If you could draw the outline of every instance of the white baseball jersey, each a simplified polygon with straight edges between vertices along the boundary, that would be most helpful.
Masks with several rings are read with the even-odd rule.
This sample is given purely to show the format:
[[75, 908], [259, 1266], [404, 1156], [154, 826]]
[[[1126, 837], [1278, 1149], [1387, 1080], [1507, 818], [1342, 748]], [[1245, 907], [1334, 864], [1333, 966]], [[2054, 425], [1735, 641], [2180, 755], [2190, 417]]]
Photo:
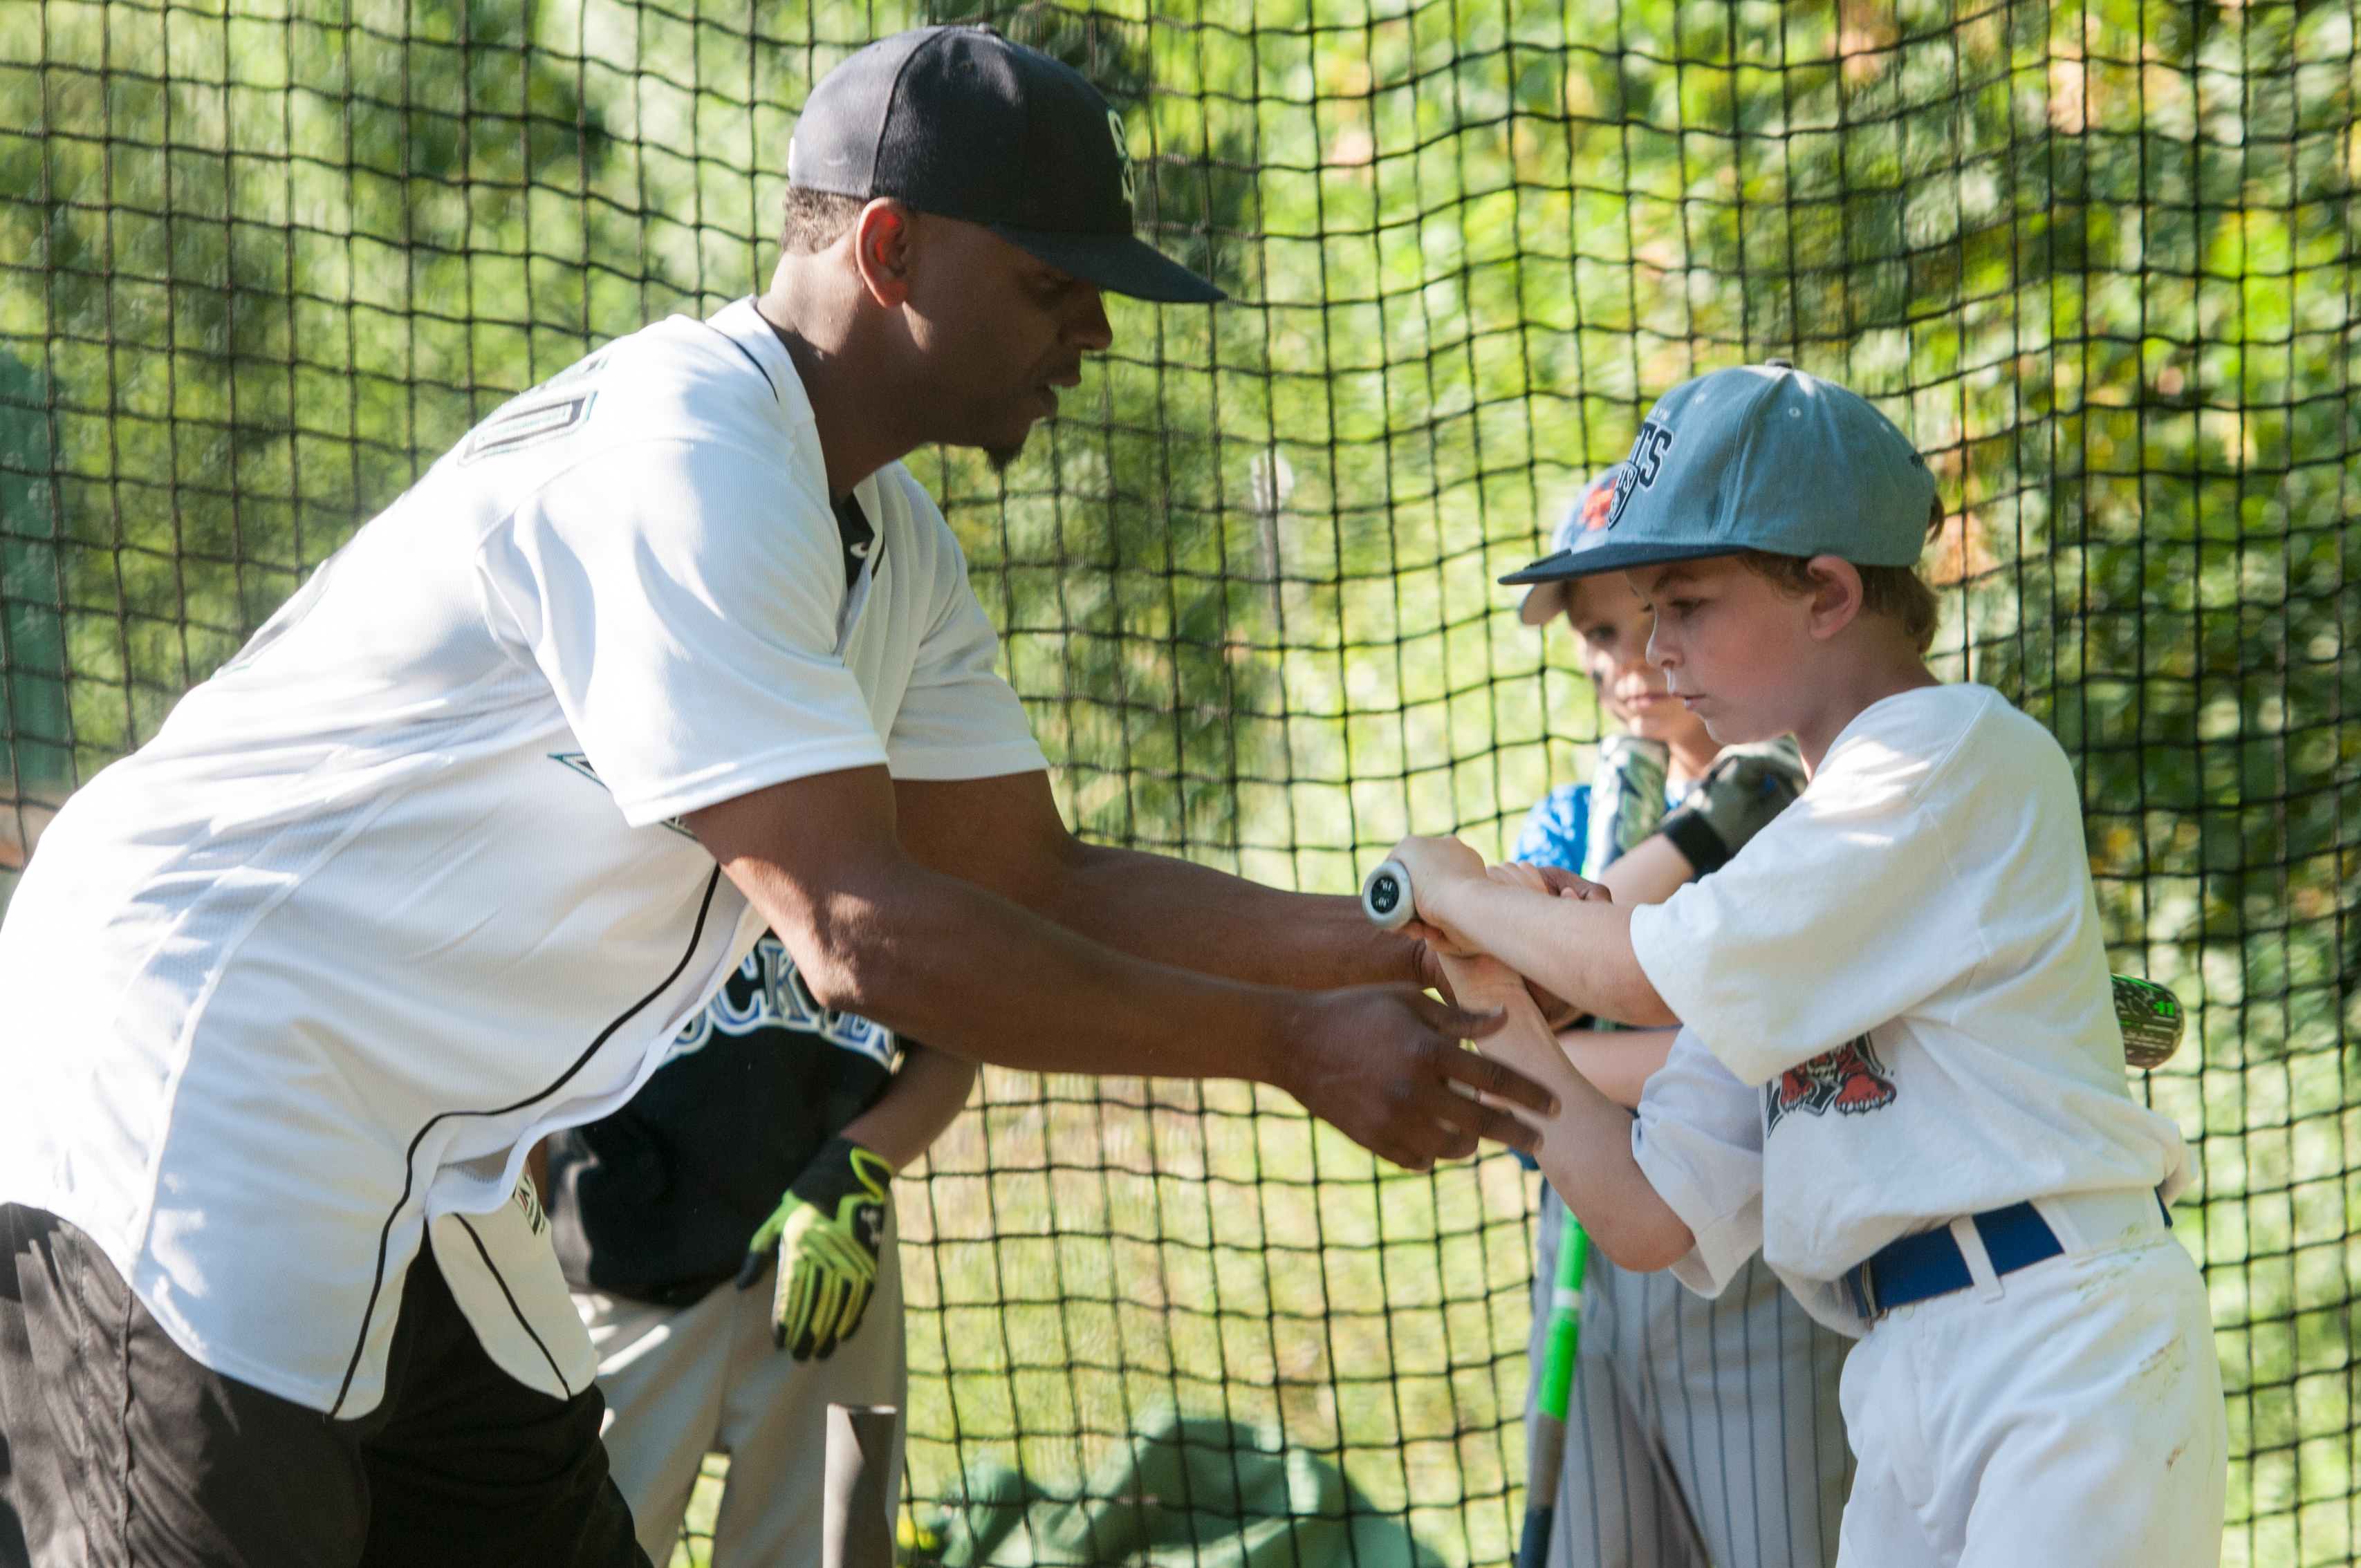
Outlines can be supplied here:
[[898, 464], [857, 488], [877, 543], [851, 589], [810, 407], [782, 344], [746, 301], [703, 323], [675, 317], [618, 341], [496, 412], [324, 565], [218, 676], [187, 695], [151, 743], [93, 779], [49, 827], [0, 932], [0, 1198], [49, 1210], [92, 1235], [179, 1344], [212, 1369], [345, 1418], [376, 1405], [403, 1271], [431, 1216], [499, 1212], [535, 1137], [619, 1106], [735, 965], [763, 926], [677, 817], [777, 782], [870, 764], [924, 780], [998, 775], [1044, 767], [1015, 695], [994, 673], [995, 642], [942, 516]]
[[1644, 1092], [1633, 1139], [1643, 1171], [1699, 1238], [1680, 1277], [1709, 1295], [1760, 1243], [1766, 1259], [1820, 1321], [1857, 1335], [1861, 1322], [1832, 1281], [1891, 1241], [1942, 1220], [2047, 1195], [2185, 1188], [2191, 1173], [2179, 1129], [2131, 1099], [2072, 777], [2057, 741], [1988, 687], [1962, 685], [1907, 691], [1872, 705], [1843, 730], [1804, 794], [1719, 872], [1632, 916], [1632, 943], [1643, 970], [1686, 1027]]

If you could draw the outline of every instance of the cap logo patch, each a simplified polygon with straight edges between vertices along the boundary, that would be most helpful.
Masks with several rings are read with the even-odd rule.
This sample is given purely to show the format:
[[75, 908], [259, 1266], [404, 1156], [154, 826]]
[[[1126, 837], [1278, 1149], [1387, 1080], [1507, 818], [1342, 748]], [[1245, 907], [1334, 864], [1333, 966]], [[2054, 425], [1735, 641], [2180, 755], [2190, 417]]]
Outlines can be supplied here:
[[1615, 527], [1637, 492], [1653, 487], [1674, 440], [1674, 432], [1667, 426], [1652, 420], [1643, 422], [1620, 477], [1631, 481], [1617, 483], [1613, 509], [1604, 525], [1609, 529]]
[[1601, 530], [1607, 526], [1620, 487], [1618, 477], [1611, 475], [1595, 485], [1584, 499], [1581, 515], [1584, 530], [1587, 532]]
[[1119, 161], [1123, 198], [1127, 207], [1136, 206], [1135, 179], [1133, 163], [1122, 119], [1116, 112], [1109, 109], [1106, 115], [1114, 146]]

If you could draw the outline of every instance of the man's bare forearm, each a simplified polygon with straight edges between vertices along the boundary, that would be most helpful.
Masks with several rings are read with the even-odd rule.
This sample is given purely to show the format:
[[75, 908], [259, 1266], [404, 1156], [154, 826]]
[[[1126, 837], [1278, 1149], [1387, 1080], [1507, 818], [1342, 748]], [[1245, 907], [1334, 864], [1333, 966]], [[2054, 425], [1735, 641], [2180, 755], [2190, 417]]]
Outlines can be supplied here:
[[1313, 990], [1367, 983], [1427, 984], [1423, 948], [1406, 937], [1377, 931], [1361, 914], [1356, 898], [1287, 893], [1170, 857], [1083, 844], [1066, 830], [1045, 774], [1028, 773], [955, 783], [895, 780], [896, 833], [905, 851], [918, 863], [984, 887], [1054, 922], [1135, 957], [1240, 981]]
[[1038, 912], [1119, 950], [1180, 968], [1260, 983], [1322, 989], [1365, 983], [1423, 983], [1418, 943], [1400, 934], [1378, 931], [1369, 923], [1356, 896], [1307, 894], [1274, 889], [1210, 868], [1161, 856], [1098, 846], [1076, 846], [1066, 875], [1045, 890], [1048, 905]]
[[969, 1058], [1031, 1070], [1239, 1078], [1283, 1084], [1286, 994], [1225, 979], [1198, 975], [1111, 950], [983, 889], [906, 861], [873, 863], [838, 875], [817, 896], [759, 861], [724, 861], [727, 871], [794, 952], [799, 970], [819, 1000]]
[[[1274, 966], [1267, 955], [1244, 955], [1279, 916], [1244, 883], [1102, 858], [1070, 839], [1038, 773], [955, 784], [896, 784], [878, 766], [791, 780], [688, 814], [687, 825], [778, 934], [818, 998], [962, 1057], [1035, 1070], [1246, 1079], [1275, 1084], [1381, 1156], [1413, 1168], [1472, 1151], [1479, 1136], [1531, 1146], [1533, 1135], [1494, 1102], [1549, 1106], [1548, 1091], [1457, 1045], [1497, 1025], [1438, 1003], [1408, 985], [1300, 989], [1367, 973], [1344, 954], [1342, 914], [1312, 910], [1295, 922], [1328, 934], [1295, 947], [1294, 986], [1258, 982]], [[1232, 931], [1229, 959], [1196, 973], [1145, 957], [1214, 951], [1195, 937], [1155, 938], [1158, 920]], [[1128, 952], [1057, 920], [1049, 910], [1087, 927], [1107, 920], [1130, 936]], [[1223, 895], [1250, 904], [1245, 916], [1224, 921]], [[1306, 953], [1329, 953], [1327, 973], [1313, 976]], [[1389, 951], [1362, 937], [1355, 953]], [[1148, 886], [1137, 898], [1106, 883]]]

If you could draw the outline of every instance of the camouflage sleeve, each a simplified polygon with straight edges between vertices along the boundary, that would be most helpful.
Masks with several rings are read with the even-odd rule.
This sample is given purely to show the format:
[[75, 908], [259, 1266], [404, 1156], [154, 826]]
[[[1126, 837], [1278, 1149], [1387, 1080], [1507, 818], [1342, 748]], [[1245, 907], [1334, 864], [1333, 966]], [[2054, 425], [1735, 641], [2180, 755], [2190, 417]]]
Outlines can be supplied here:
[[1791, 737], [1773, 741], [1732, 747], [1723, 751], [1686, 799], [1665, 817], [1661, 831], [1687, 860], [1700, 877], [1720, 868], [1800, 794], [1805, 781], [1800, 756]]

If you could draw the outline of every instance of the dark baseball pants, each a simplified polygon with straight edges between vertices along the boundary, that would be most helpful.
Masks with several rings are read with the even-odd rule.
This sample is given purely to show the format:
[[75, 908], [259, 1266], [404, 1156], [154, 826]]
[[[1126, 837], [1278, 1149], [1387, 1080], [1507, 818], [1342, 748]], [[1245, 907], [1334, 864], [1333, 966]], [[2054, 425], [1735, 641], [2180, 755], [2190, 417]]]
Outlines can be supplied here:
[[408, 1271], [382, 1403], [367, 1417], [343, 1421], [203, 1368], [170, 1341], [96, 1246], [76, 1228], [42, 1211], [0, 1204], [0, 1568], [648, 1568], [598, 1440], [604, 1400], [595, 1388], [565, 1401], [523, 1387], [489, 1362], [426, 1250]]

